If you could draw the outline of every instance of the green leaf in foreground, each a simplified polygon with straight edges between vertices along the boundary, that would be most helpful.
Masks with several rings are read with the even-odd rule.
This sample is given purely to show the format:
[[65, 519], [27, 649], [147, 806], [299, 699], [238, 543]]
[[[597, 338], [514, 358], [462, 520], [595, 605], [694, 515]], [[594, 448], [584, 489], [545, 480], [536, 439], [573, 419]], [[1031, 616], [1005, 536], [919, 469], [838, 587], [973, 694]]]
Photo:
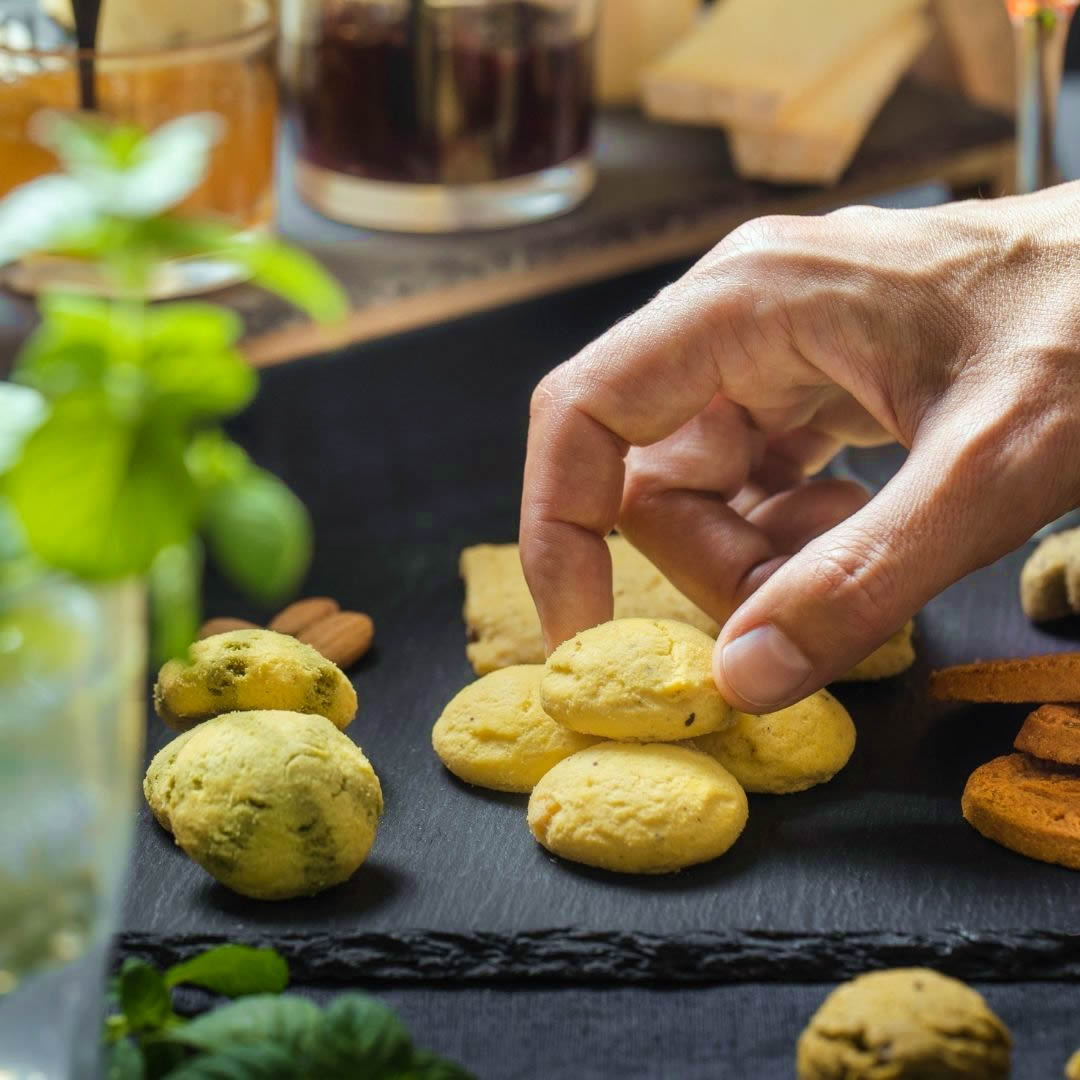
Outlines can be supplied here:
[[296, 1080], [305, 1074], [301, 1072], [292, 1053], [272, 1043], [239, 1045], [208, 1054], [204, 1054], [181, 1065], [167, 1074], [168, 1080]]
[[233, 998], [247, 995], [280, 993], [288, 985], [288, 966], [284, 958], [272, 949], [256, 948], [235, 944], [226, 944], [209, 950], [168, 969], [165, 974], [165, 985], [170, 988], [183, 984], [195, 985]]
[[343, 318], [348, 306], [347, 297], [340, 285], [308, 254], [298, 249], [269, 240], [257, 239], [249, 243], [236, 243], [222, 251], [227, 257], [240, 263], [251, 273], [253, 282], [267, 291], [276, 294], [318, 320], [329, 321]]
[[200, 590], [202, 566], [202, 547], [194, 538], [186, 543], [174, 544], [159, 551], [150, 566], [147, 583], [152, 605], [153, 642], [156, 663], [184, 655], [197, 634], [201, 618]]
[[9, 498], [21, 522], [30, 548], [44, 563], [90, 580], [108, 579], [146, 572], [159, 550], [187, 540], [194, 514], [195, 490], [183, 462], [179, 433], [147, 427], [136, 427], [112, 415], [100, 391], [60, 399], [47, 419], [27, 440], [21, 458], [0, 482], [0, 490]]
[[160, 973], [152, 966], [135, 958], [127, 958], [119, 976], [119, 1000], [130, 1031], [153, 1030], [163, 1026], [172, 1014], [170, 994]]
[[109, 1047], [105, 1072], [105, 1080], [144, 1080], [146, 1073], [142, 1055], [138, 1048], [125, 1038]]
[[309, 565], [313, 546], [311, 521], [304, 506], [292, 491], [273, 475], [253, 467], [231, 483], [223, 484], [210, 493], [204, 505], [204, 529], [215, 559], [231, 580], [253, 597], [268, 603], [278, 601], [296, 589]]
[[258, 995], [244, 998], [202, 1015], [183, 1026], [169, 1032], [170, 1040], [210, 1052], [229, 1050], [237, 1044], [259, 1044], [270, 1043], [298, 1057], [311, 1031], [321, 1022], [321, 1012], [317, 1006], [304, 998], [293, 996]]
[[349, 1076], [352, 1069], [361, 1075], [394, 1076], [406, 1072], [413, 1060], [412, 1042], [407, 1029], [398, 1017], [388, 1006], [367, 994], [347, 993], [337, 997], [324, 1009], [320, 1024], [311, 1031], [304, 1050], [313, 1076]]

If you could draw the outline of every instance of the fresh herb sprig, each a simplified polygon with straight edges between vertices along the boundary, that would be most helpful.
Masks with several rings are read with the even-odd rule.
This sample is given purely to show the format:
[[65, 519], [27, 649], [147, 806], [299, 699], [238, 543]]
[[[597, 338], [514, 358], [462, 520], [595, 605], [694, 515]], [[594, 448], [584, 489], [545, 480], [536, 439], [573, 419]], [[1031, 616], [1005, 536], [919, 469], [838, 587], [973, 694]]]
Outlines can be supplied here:
[[[104, 1039], [109, 1051], [108, 1080], [357, 1080], [472, 1080], [462, 1067], [415, 1047], [404, 1025], [393, 1011], [373, 997], [359, 993], [343, 993], [322, 1009], [303, 997], [281, 994], [288, 982], [287, 962], [273, 950], [225, 944], [161, 972], [143, 961], [130, 957], [109, 987], [110, 1014], [105, 1023]], [[187, 1020], [173, 1009], [172, 990], [181, 985], [197, 986], [237, 1000]]]
[[39, 562], [91, 581], [146, 575], [154, 605], [156, 650], [160, 658], [184, 652], [198, 625], [203, 538], [223, 571], [258, 602], [274, 603], [295, 589], [307, 567], [312, 547], [310, 519], [301, 503], [281, 481], [258, 467], [220, 431], [220, 421], [245, 409], [257, 390], [257, 377], [238, 349], [242, 323], [232, 312], [212, 304], [188, 301], [150, 306], [148, 299], [156, 272], [168, 259], [212, 255], [242, 266], [254, 282], [322, 320], [340, 317], [346, 306], [342, 290], [308, 255], [273, 238], [238, 233], [227, 224], [174, 212], [204, 177], [221, 122], [209, 114], [180, 118], [147, 134], [134, 127], [48, 113], [34, 119], [37, 138], [55, 152], [65, 171], [26, 183], [0, 202], [0, 264], [36, 252], [60, 253], [93, 262], [112, 286], [113, 299], [48, 294], [41, 302], [41, 324], [18, 356], [11, 384], [0, 384], [0, 504], [0, 546], [10, 556], [20, 541]]

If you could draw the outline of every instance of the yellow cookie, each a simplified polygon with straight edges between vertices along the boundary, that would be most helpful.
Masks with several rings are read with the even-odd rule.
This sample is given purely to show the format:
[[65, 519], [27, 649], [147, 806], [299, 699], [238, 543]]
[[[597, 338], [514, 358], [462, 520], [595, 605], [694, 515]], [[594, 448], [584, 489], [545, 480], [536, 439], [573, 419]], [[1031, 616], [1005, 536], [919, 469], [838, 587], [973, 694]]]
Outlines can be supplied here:
[[223, 713], [242, 710], [280, 710], [323, 715], [342, 730], [356, 717], [357, 699], [353, 686], [337, 666], [308, 645], [289, 636], [261, 629], [224, 632], [192, 644], [188, 660], [171, 660], [162, 667], [154, 691], [155, 711], [167, 725], [179, 731]]
[[543, 665], [518, 665], [490, 673], [464, 688], [446, 707], [432, 730], [432, 742], [436, 753], [449, 770], [467, 783], [501, 791], [530, 793], [538, 780], [553, 766], [570, 755], [595, 743], [598, 739], [574, 732], [555, 722], [540, 708], [540, 681], [545, 669]]
[[760, 716], [736, 712], [734, 723], [730, 729], [701, 737], [694, 742], [732, 773], [747, 792], [782, 794], [801, 791], [829, 780], [847, 763], [854, 749], [856, 734], [850, 715], [838, 700], [823, 690], [787, 708]]
[[906, 671], [914, 664], [915, 656], [913, 641], [914, 621], [910, 619], [905, 625], [888, 639], [885, 643], [854, 667], [850, 672], [835, 681], [841, 682], [858, 681], [873, 681], [891, 677]]
[[912, 968], [872, 972], [845, 983], [829, 994], [800, 1037], [797, 1046], [797, 1077], [803, 1080], [1006, 1080], [1010, 1071], [1011, 1038], [1006, 1027], [977, 992], [961, 982], [928, 969]]
[[166, 831], [171, 831], [168, 813], [168, 804], [172, 790], [172, 768], [180, 751], [197, 729], [192, 728], [174, 738], [153, 757], [147, 769], [143, 783], [144, 796], [155, 819]]
[[573, 730], [612, 739], [639, 741], [677, 741], [722, 729], [730, 725], [733, 711], [716, 689], [711, 670], [713, 639], [693, 626], [669, 620], [632, 618], [612, 621], [587, 630], [559, 646], [548, 659], [541, 685], [541, 705], [551, 717]]
[[176, 841], [185, 853], [231, 890], [256, 899], [281, 899], [312, 894], [348, 879], [365, 859], [373, 843], [383, 803], [379, 781], [366, 757], [356, 745], [322, 716], [280, 711], [226, 713], [195, 728], [173, 762], [171, 791], [166, 810]]
[[552, 853], [573, 861], [625, 873], [667, 873], [718, 857], [729, 849], [744, 828], [748, 814], [746, 796], [736, 779], [707, 754], [678, 745], [605, 742], [569, 757], [552, 768], [534, 788], [528, 807], [528, 825], [535, 838]]

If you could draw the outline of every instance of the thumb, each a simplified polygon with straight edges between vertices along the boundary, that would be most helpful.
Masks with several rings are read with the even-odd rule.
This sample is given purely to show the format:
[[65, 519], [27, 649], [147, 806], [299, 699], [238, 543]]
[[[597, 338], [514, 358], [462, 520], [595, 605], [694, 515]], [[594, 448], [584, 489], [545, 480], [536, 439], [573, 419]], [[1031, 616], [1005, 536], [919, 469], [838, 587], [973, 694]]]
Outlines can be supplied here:
[[713, 654], [714, 677], [721, 692], [737, 709], [764, 713], [794, 703], [844, 674], [880, 645], [933, 596], [968, 572], [990, 562], [1029, 539], [1034, 529], [1067, 507], [1055, 507], [1030, 454], [1009, 454], [1008, 440], [969, 436], [942, 453], [941, 438], [914, 448], [899, 473], [866, 506], [795, 554], [740, 606], [724, 626]]

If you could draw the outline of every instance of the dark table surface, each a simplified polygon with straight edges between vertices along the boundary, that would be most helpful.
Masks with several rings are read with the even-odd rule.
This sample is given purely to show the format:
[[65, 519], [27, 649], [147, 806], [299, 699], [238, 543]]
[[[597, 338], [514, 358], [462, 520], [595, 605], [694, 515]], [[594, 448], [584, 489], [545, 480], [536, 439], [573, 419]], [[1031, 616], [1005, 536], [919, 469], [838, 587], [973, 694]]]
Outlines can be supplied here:
[[[668, 879], [620, 879], [551, 860], [535, 847], [523, 825], [524, 800], [469, 792], [446, 775], [431, 753], [427, 733], [442, 704], [472, 676], [464, 660], [456, 555], [464, 543], [514, 538], [529, 390], [540, 374], [646, 298], [683, 268], [669, 267], [268, 371], [258, 401], [234, 429], [259, 462], [278, 471], [307, 500], [316, 521], [317, 552], [308, 587], [374, 614], [379, 646], [355, 673], [362, 711], [349, 733], [367, 750], [385, 782], [388, 808], [372, 858], [351, 883], [311, 901], [265, 906], [233, 897], [186, 860], [142, 813], [120, 948], [166, 959], [224, 937], [275, 943], [289, 955], [301, 986], [370, 986], [402, 1010], [420, 1042], [468, 1062], [483, 1077], [789, 1077], [795, 1037], [832, 982], [870, 966], [924, 963], [979, 981], [1017, 1035], [1019, 1080], [1057, 1075], [1080, 1032], [1080, 908], [1075, 874], [1017, 857], [979, 838], [959, 818], [958, 796], [971, 767], [1007, 749], [1024, 710], [931, 708], [924, 698], [931, 663], [1072, 647], [1070, 636], [1034, 630], [1020, 615], [1015, 597], [1019, 554], [954, 587], [928, 607], [920, 619], [919, 665], [899, 681], [841, 690], [860, 727], [860, 746], [849, 768], [832, 784], [802, 796], [753, 799], [749, 831], [729, 857]], [[212, 578], [208, 590], [208, 612], [258, 616]], [[154, 721], [152, 747], [166, 736]]]

